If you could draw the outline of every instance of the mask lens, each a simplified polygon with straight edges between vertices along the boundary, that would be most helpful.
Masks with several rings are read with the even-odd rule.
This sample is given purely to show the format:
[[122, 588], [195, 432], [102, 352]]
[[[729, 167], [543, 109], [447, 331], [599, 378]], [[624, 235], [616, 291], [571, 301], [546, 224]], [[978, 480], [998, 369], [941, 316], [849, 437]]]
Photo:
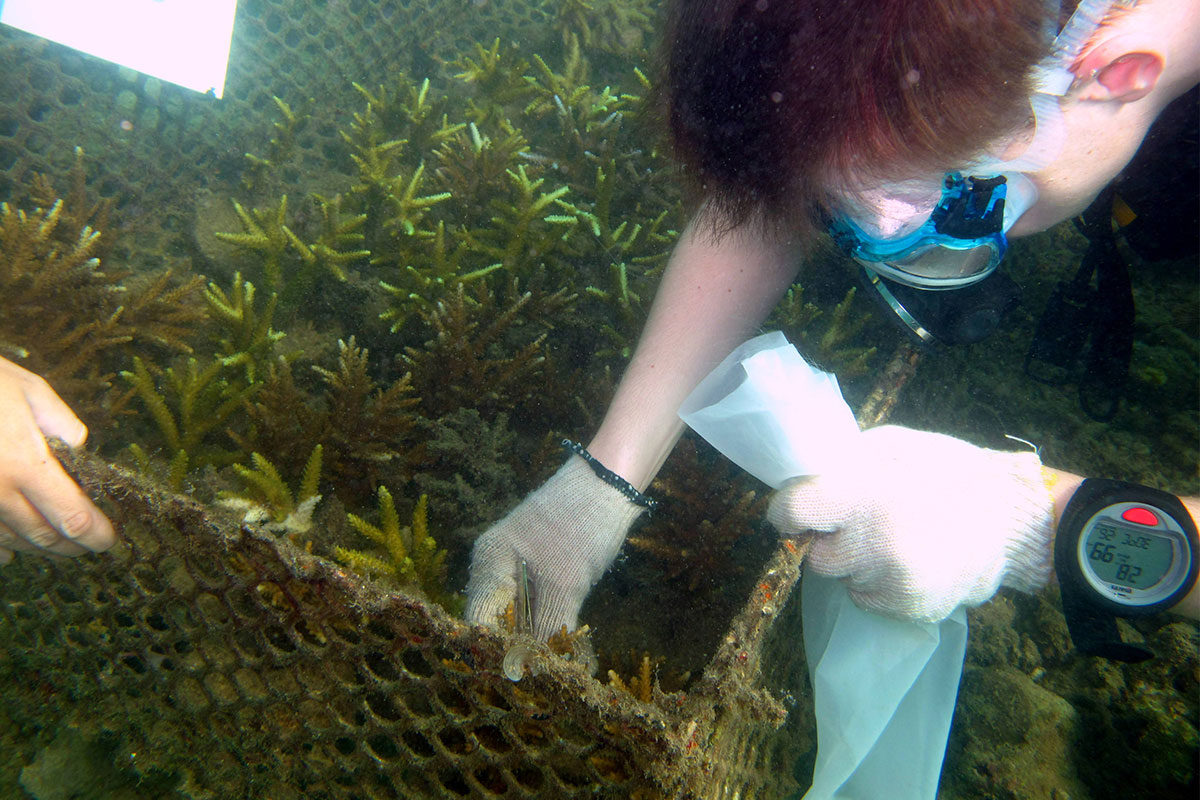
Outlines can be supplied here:
[[995, 255], [995, 249], [988, 245], [978, 245], [967, 249], [955, 249], [938, 246], [933, 246], [897, 259], [885, 262], [896, 269], [921, 278], [938, 280], [970, 278], [985, 273], [991, 264]]

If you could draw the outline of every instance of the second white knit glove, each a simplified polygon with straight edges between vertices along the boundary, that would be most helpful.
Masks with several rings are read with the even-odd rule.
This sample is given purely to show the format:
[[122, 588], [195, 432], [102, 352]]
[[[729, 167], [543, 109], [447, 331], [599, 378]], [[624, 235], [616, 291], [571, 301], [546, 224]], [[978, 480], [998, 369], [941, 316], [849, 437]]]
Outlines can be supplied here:
[[1002, 584], [1028, 592], [1047, 584], [1053, 564], [1053, 501], [1043, 481], [1039, 459], [1033, 452], [1013, 453], [988, 450], [949, 436], [884, 425], [861, 433], [858, 453], [841, 469], [786, 484], [772, 499], [767, 518], [782, 534], [817, 532], [805, 566], [819, 574], [844, 579], [853, 598], [861, 607], [891, 616], [925, 622], [939, 622], [960, 605], [978, 605], [990, 599]]
[[506, 516], [478, 538], [473, 550], [465, 616], [468, 621], [493, 625], [514, 600], [521, 562], [525, 560], [531, 587], [534, 635], [543, 640], [566, 625], [568, 630], [576, 629], [579, 610], [588, 591], [599, 579], [616, 556], [632, 523], [644, 509], [601, 478], [583, 458], [573, 454], [563, 467]]

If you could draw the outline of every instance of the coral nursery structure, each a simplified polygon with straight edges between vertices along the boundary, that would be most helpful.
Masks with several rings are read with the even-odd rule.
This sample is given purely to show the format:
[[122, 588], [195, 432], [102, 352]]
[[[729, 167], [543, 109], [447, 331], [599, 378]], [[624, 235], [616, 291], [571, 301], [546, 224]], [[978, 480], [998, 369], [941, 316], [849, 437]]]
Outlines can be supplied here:
[[[70, 563], [22, 557], [3, 572], [0, 636], [6, 637], [0, 796], [34, 795], [64, 750], [84, 748], [121, 778], [163, 797], [784, 797], [798, 788], [791, 765], [814, 747], [796, 604], [787, 601], [802, 553], [778, 543], [762, 519], [767, 492], [703, 443], [688, 435], [648, 491], [662, 505], [635, 528], [618, 562], [591, 594], [583, 616], [592, 627], [554, 637], [516, 685], [499, 672], [511, 636], [458, 623], [473, 539], [562, 464], [561, 438], [588, 441], [629, 358], [686, 212], [653, 120], [652, 45], [659, 5], [641, 0], [570, 0], [555, 4], [426, 0], [241, 0], [225, 100], [199, 96], [0, 29], [0, 355], [45, 376], [86, 421], [99, 458], [63, 456], [122, 529], [115, 552]], [[1106, 781], [1152, 797], [1184, 796], [1195, 779], [1195, 627], [1139, 623], [1138, 633], [1170, 656], [1160, 668], [1101, 668], [1071, 655], [1053, 593], [981, 608], [960, 711], [968, 725], [951, 744], [947, 798], [1108, 800]], [[1139, 278], [1139, 333], [1128, 414], [1106, 427], [1078, 418], [1073, 398], [1019, 378], [1017, 333], [970, 350], [925, 355], [896, 419], [987, 441], [1009, 432], [1042, 441], [1061, 464], [1195, 490], [1197, 356], [1193, 278], [1168, 285]], [[875, 383], [890, 410], [893, 371], [878, 372], [897, 342], [841, 263], [816, 253], [771, 319], [815, 362], [838, 373], [853, 404]], [[1077, 243], [1058, 231], [1027, 251], [1014, 244], [1013, 273], [1036, 298], [1047, 259], [1066, 262]], [[1155, 752], [1154, 776], [1087, 759], [1085, 743], [1115, 754], [1141, 737]], [[1024, 780], [1043, 750], [1052, 774]]]

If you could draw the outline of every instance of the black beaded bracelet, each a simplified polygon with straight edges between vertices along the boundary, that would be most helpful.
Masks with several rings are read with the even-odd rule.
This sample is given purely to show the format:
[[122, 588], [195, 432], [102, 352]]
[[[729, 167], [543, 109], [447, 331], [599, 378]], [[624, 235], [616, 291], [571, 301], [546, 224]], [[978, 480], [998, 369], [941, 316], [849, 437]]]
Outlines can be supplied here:
[[604, 466], [581, 444], [564, 438], [561, 442], [563, 448], [581, 457], [591, 468], [596, 475], [607, 484], [616, 489], [630, 501], [649, 510], [653, 510], [658, 505], [656, 501], [640, 492], [629, 482]]

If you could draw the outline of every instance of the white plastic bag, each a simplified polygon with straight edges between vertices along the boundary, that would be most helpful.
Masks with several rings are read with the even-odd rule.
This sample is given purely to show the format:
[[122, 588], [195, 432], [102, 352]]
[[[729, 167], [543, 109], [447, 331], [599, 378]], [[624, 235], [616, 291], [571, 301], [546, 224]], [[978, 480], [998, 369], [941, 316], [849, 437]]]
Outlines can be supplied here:
[[809, 573], [802, 580], [801, 593], [804, 646], [813, 688], [818, 737], [818, 754], [811, 787], [805, 800], [931, 800], [935, 798], [966, 648], [967, 626], [965, 610], [961, 607], [940, 624], [912, 623], [892, 619], [858, 608], [841, 581]]
[[[807, 574], [801, 588], [803, 635], [813, 689], [819, 748], [812, 783], [805, 800], [934, 800], [965, 653], [967, 630], [965, 611], [961, 608], [940, 624], [920, 624], [891, 619], [857, 608], [841, 581]], [[738, 348], [701, 382], [680, 408], [680, 417], [723, 454], [775, 489], [797, 476], [817, 474], [854, 457], [859, 430], [833, 376], [810, 366], [780, 332], [758, 336]]]
[[772, 488], [777, 488], [795, 476], [816, 474], [834, 465], [853, 444], [859, 431], [853, 415], [842, 396], [835, 376], [811, 367], [779, 331], [757, 336], [735, 350], [695, 388], [680, 407], [679, 417], [719, 451]]

